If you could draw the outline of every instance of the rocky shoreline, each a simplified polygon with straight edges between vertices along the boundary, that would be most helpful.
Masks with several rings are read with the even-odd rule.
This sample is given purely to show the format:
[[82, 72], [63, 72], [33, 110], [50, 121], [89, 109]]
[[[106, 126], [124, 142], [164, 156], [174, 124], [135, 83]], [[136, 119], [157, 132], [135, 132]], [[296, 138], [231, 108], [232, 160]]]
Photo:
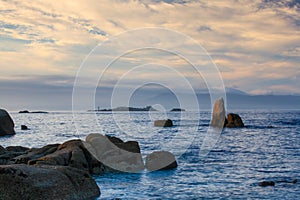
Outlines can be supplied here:
[[[50, 200], [55, 199], [73, 200], [94, 199], [100, 196], [101, 192], [92, 175], [101, 175], [107, 172], [139, 173], [145, 169], [149, 171], [173, 169], [177, 167], [177, 161], [172, 153], [165, 151], [156, 151], [147, 156], [144, 163], [138, 141], [124, 141], [120, 138], [99, 134], [91, 134], [87, 136], [85, 141], [79, 140], [70, 140], [60, 144], [49, 144], [40, 148], [30, 148], [19, 146], [9, 146], [5, 148], [0, 145], [0, 189], [1, 199], [36, 199]], [[223, 122], [225, 127], [243, 127], [244, 125], [241, 119], [238, 115], [230, 113], [225, 117], [224, 99], [220, 99], [215, 102], [212, 122], [211, 126], [218, 126], [223, 128]], [[11, 135], [15, 134], [13, 121], [9, 115], [5, 110], [0, 110], [0, 135]], [[174, 125], [169, 118], [168, 120], [158, 120], [154, 122], [154, 126], [161, 127], [169, 127]]]
[[[146, 169], [150, 171], [172, 169], [177, 167], [177, 163], [173, 154], [164, 151], [154, 152], [146, 157], [146, 165], [143, 161], [138, 142], [134, 141], [129, 141], [125, 142], [116, 137], [106, 136], [99, 134], [91, 134], [86, 137], [86, 141], [79, 140], [71, 140], [67, 141], [62, 144], [50, 144], [40, 148], [30, 148], [19, 146], [9, 146], [5, 148], [0, 145], [0, 191], [1, 195], [0, 199], [17, 199], [21, 197], [24, 199], [79, 199], [94, 199], [100, 195], [100, 190], [92, 176], [93, 175], [100, 175], [107, 172], [125, 172], [136, 173]], [[157, 162], [163, 159], [165, 163]]]

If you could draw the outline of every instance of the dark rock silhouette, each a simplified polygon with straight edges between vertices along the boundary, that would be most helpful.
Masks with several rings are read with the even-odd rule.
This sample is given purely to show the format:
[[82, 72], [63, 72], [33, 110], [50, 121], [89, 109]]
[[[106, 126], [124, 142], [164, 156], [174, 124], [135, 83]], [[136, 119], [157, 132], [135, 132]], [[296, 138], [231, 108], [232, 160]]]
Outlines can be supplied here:
[[0, 136], [10, 135], [14, 135], [15, 133], [14, 127], [14, 123], [12, 119], [6, 110], [0, 109]]
[[19, 113], [31, 113], [27, 110], [22, 110], [24, 111], [19, 111]]
[[297, 179], [292, 179], [294, 180], [283, 180], [275, 181], [278, 183], [285, 183], [296, 184], [297, 183]]
[[180, 112], [185, 111], [185, 109], [177, 108], [173, 108], [173, 109], [169, 111], [174, 112]]
[[297, 179], [292, 179], [294, 180], [285, 180], [269, 181], [263, 181], [258, 183], [258, 185], [262, 187], [271, 186], [275, 186], [277, 184], [285, 184], [283, 183], [291, 184], [295, 184], [297, 183]]
[[21, 130], [29, 130], [27, 126], [25, 125], [21, 125]]
[[147, 156], [146, 159], [146, 163], [145, 165], [147, 169], [151, 171], [160, 170], [167, 170], [176, 168], [178, 166], [175, 157], [172, 153], [165, 151], [155, 151]]
[[40, 199], [49, 200], [55, 199], [76, 200], [94, 199], [100, 195], [100, 190], [96, 183], [90, 175], [84, 171], [65, 166], [41, 166], [35, 167], [22, 164], [20, 165], [0, 165], [0, 189], [1, 199], [29, 199], [36, 200]]
[[173, 124], [172, 120], [168, 119], [166, 120], [158, 120], [154, 121], [154, 126], [157, 127], [169, 127], [173, 126]]
[[20, 114], [32, 113], [39, 114], [48, 114], [48, 112], [44, 111], [31, 111], [31, 112], [27, 110], [22, 110], [24, 111], [19, 111]]
[[123, 111], [134, 111], [132, 112], [141, 111], [143, 112], [148, 111], [158, 111], [151, 106], [147, 106], [143, 108], [129, 107], [119, 107], [111, 109], [99, 109], [99, 108], [96, 110], [88, 110], [88, 112], [107, 112], [118, 111], [116, 112]]
[[238, 114], [230, 113], [227, 115], [227, 119], [225, 121], [224, 126], [228, 128], [239, 128], [244, 127], [244, 124], [241, 118]]
[[273, 181], [263, 181], [259, 183], [259, 186], [263, 187], [270, 186], [275, 186], [275, 182]]

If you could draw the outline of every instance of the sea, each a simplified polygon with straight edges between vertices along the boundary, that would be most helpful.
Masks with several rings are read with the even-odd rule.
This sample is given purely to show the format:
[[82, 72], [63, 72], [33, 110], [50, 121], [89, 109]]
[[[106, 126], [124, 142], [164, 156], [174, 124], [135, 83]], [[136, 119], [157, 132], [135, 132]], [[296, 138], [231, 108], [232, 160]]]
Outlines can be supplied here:
[[[118, 137], [126, 141], [133, 140], [138, 141], [144, 158], [153, 151], [164, 150], [171, 151], [176, 157], [179, 166], [173, 170], [149, 172], [145, 170], [139, 173], [109, 173], [93, 176], [101, 190], [101, 199], [208, 199], [300, 199], [300, 110], [272, 110], [233, 110], [243, 118], [245, 128], [226, 128], [213, 139], [206, 153], [201, 152], [202, 145], [210, 136], [208, 131], [211, 117], [211, 111], [195, 112], [191, 111], [179, 112], [120, 112], [116, 113], [106, 112], [57, 112], [21, 114], [14, 112], [10, 113], [15, 123], [16, 135], [8, 137], [0, 137], [0, 145], [5, 147], [18, 145], [30, 147], [40, 147], [52, 143], [62, 143], [68, 140], [81, 138], [83, 141], [89, 133], [100, 133]], [[164, 128], [152, 126], [155, 119], [172, 119], [175, 126]], [[261, 187], [257, 184], [262, 181], [274, 181], [276, 186]], [[21, 130], [21, 125], [27, 125], [30, 130]], [[296, 179], [298, 183], [290, 183]]]

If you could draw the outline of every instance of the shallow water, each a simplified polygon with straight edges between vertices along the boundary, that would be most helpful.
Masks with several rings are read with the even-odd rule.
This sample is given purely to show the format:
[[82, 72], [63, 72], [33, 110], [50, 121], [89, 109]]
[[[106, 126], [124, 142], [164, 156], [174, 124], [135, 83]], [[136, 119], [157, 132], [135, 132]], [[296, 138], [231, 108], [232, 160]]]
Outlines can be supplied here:
[[[198, 199], [202, 198], [209, 199], [229, 198], [240, 199], [297, 199], [300, 195], [300, 111], [286, 111], [282, 110], [274, 111], [236, 111], [244, 120], [246, 127], [239, 129], [224, 129], [216, 144], [207, 156], [199, 156], [199, 151], [206, 133], [210, 119], [210, 112], [161, 113], [154, 112], [148, 113], [139, 112], [128, 115], [124, 113], [113, 114], [109, 113], [76, 113], [74, 120], [71, 112], [61, 112], [45, 114], [21, 114], [15, 113], [11, 114], [15, 122], [17, 134], [15, 136], [0, 138], [1, 146], [18, 145], [33, 147], [40, 147], [50, 143], [60, 143], [77, 137], [84, 139], [88, 133], [100, 133], [114, 135], [126, 140], [138, 140], [144, 157], [155, 150], [167, 150], [172, 152], [176, 155], [179, 165], [177, 169], [168, 171], [150, 172], [145, 171], [138, 174], [106, 174], [102, 176], [94, 176], [101, 190], [101, 199]], [[175, 126], [171, 128], [159, 128], [153, 127], [153, 119], [168, 118], [174, 120]], [[260, 187], [256, 184], [263, 180], [269, 180], [280, 181], [273, 187]], [[26, 125], [31, 129], [27, 131], [20, 130], [21, 123]], [[298, 183], [294, 184], [284, 182], [278, 183], [283, 180], [290, 181], [297, 178]]]

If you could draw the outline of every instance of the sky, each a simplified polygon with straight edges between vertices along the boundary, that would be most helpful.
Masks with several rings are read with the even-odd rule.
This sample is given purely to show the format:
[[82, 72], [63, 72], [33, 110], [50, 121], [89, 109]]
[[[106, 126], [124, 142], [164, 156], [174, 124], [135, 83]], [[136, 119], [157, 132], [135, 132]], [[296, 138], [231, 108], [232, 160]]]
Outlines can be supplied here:
[[[0, 90], [1, 94], [0, 107], [14, 110], [33, 107], [34, 105], [46, 106], [50, 109], [63, 109], [72, 102], [72, 89], [80, 67], [89, 54], [96, 46], [133, 30], [156, 27], [179, 33], [192, 39], [203, 47], [217, 67], [226, 87], [238, 89], [252, 95], [263, 94], [285, 94], [300, 95], [300, 0], [221, 0], [212, 1], [204, 0], [91, 0], [61, 1], [39, 0], [34, 1], [18, 0], [0, 0]], [[132, 87], [142, 80], [150, 80], [155, 82], [163, 79], [170, 80], [176, 88], [181, 86], [173, 77], [175, 75], [162, 66], [168, 66], [176, 69], [188, 79], [195, 88], [200, 89], [205, 85], [205, 81], [195, 73], [189, 63], [177, 55], [155, 50], [133, 51], [124, 56], [115, 63], [113, 68], [105, 74], [101, 87], [111, 87], [134, 66], [146, 64], [145, 60], [152, 63], [153, 59], [160, 60], [153, 66], [148, 66], [127, 80], [125, 86]], [[168, 49], [181, 47], [189, 54], [194, 53], [191, 44], [182, 42], [179, 38], [158, 35], [159, 41], [154, 38], [152, 43], [158, 43]], [[121, 48], [112, 48], [95, 58], [93, 62], [99, 61], [97, 66], [100, 70], [92, 69], [81, 77], [85, 80], [86, 87], [93, 86], [91, 75], [100, 77], [103, 67], [100, 60], [114, 57], [104, 57], [119, 52]], [[134, 44], [140, 41], [131, 35], [123, 46]], [[123, 45], [121, 39], [118, 44]], [[202, 64], [206, 65], [201, 57]], [[148, 33], [147, 29], [143, 32]]]

